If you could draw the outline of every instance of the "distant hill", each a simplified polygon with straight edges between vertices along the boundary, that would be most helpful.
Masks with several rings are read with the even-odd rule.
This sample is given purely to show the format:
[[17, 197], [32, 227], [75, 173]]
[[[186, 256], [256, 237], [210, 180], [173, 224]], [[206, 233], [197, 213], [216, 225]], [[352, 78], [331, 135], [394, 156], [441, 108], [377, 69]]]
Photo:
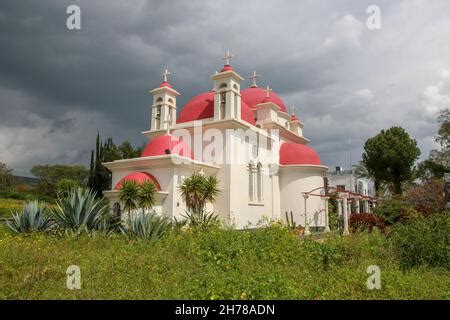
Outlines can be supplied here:
[[37, 183], [38, 185], [40, 179], [35, 177], [19, 176], [15, 175], [13, 176], [17, 184], [18, 183], [24, 183], [33, 186], [37, 186]]

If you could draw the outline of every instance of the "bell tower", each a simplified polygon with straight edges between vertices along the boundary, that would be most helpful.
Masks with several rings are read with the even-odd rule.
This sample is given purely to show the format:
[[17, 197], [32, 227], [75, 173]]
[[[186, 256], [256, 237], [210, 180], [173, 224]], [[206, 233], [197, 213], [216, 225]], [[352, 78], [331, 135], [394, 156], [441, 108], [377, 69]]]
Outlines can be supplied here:
[[221, 71], [211, 76], [211, 78], [214, 82], [214, 89], [215, 93], [214, 102], [214, 120], [237, 119], [241, 119], [241, 105], [240, 82], [244, 79], [235, 72], [230, 64], [230, 60], [234, 56], [228, 51], [224, 58], [225, 64]]
[[162, 74], [163, 80], [159, 87], [154, 89], [149, 92], [153, 94], [153, 101], [151, 115], [151, 131], [156, 131], [165, 130], [167, 131], [169, 127], [176, 124], [176, 97], [181, 94], [173, 89], [171, 84], [168, 81], [168, 75], [172, 74], [167, 69], [166, 68]]

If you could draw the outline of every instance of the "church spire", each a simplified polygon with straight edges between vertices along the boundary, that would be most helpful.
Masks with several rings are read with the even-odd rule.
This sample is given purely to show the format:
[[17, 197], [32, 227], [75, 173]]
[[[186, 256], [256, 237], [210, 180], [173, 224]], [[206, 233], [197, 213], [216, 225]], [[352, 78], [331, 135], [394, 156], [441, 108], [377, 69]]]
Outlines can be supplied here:
[[170, 132], [170, 126], [176, 124], [176, 97], [181, 94], [177, 92], [168, 81], [168, 76], [171, 74], [167, 68], [164, 68], [164, 71], [162, 73], [162, 83], [156, 88], [150, 91], [153, 96], [151, 126], [151, 130], [155, 131], [162, 130], [166, 130], [166, 132]]

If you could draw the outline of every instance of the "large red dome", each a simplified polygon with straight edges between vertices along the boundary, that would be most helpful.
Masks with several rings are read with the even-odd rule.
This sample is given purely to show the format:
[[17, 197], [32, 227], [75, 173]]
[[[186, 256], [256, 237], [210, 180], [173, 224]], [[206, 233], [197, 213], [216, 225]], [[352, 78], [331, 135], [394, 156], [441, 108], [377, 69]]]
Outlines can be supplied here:
[[154, 184], [157, 190], [160, 191], [161, 189], [160, 185], [156, 178], [152, 175], [148, 173], [144, 172], [134, 172], [130, 174], [129, 174], [123, 178], [118, 182], [114, 188], [114, 190], [119, 190], [124, 182], [127, 181], [134, 181], [138, 184], [142, 184], [144, 181], [148, 181]]
[[280, 157], [279, 161], [281, 165], [321, 165], [321, 161], [319, 156], [314, 149], [306, 145], [289, 142], [286, 142], [281, 145], [279, 153]]
[[184, 142], [179, 140], [176, 136], [167, 135], [163, 135], [154, 138], [148, 143], [141, 155], [141, 157], [155, 156], [171, 154], [177, 154], [180, 156], [187, 157], [193, 159], [193, 155], [191, 150], [188, 145]]
[[252, 109], [256, 108], [256, 105], [263, 102], [270, 102], [274, 103], [279, 106], [281, 111], [287, 112], [286, 106], [279, 96], [275, 92], [270, 92], [269, 97], [270, 98], [266, 98], [266, 90], [258, 87], [251, 87], [241, 91], [242, 100]]
[[[212, 91], [200, 94], [191, 99], [184, 107], [181, 111], [177, 119], [177, 123], [183, 123], [192, 121], [196, 120], [200, 120], [214, 117], [214, 97], [215, 93]], [[255, 116], [253, 112], [243, 100], [241, 103], [241, 116], [242, 120], [255, 125]]]

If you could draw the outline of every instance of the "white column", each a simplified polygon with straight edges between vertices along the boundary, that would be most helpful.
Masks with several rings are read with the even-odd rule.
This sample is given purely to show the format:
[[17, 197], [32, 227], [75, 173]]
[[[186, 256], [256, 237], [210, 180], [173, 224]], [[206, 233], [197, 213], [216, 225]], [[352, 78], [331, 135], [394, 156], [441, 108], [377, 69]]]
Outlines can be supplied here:
[[324, 197], [325, 205], [325, 232], [330, 232], [329, 221], [329, 197]]
[[369, 202], [366, 198], [364, 201], [364, 209], [365, 213], [370, 213]]
[[344, 229], [343, 233], [344, 235], [348, 235], [349, 233], [348, 216], [348, 205], [347, 196], [344, 196], [343, 199], [343, 213], [344, 225]]
[[355, 201], [355, 211], [356, 213], [360, 213], [360, 198], [358, 197], [356, 197], [354, 201]]
[[309, 229], [309, 224], [307, 218], [307, 200], [309, 196], [307, 194], [303, 194], [304, 200], [304, 216], [305, 214], [304, 222], [304, 229], [305, 227], [304, 234], [306, 235], [310, 235], [311, 233]]
[[340, 218], [342, 215], [342, 201], [341, 199], [337, 199], [337, 209], [338, 217]]

